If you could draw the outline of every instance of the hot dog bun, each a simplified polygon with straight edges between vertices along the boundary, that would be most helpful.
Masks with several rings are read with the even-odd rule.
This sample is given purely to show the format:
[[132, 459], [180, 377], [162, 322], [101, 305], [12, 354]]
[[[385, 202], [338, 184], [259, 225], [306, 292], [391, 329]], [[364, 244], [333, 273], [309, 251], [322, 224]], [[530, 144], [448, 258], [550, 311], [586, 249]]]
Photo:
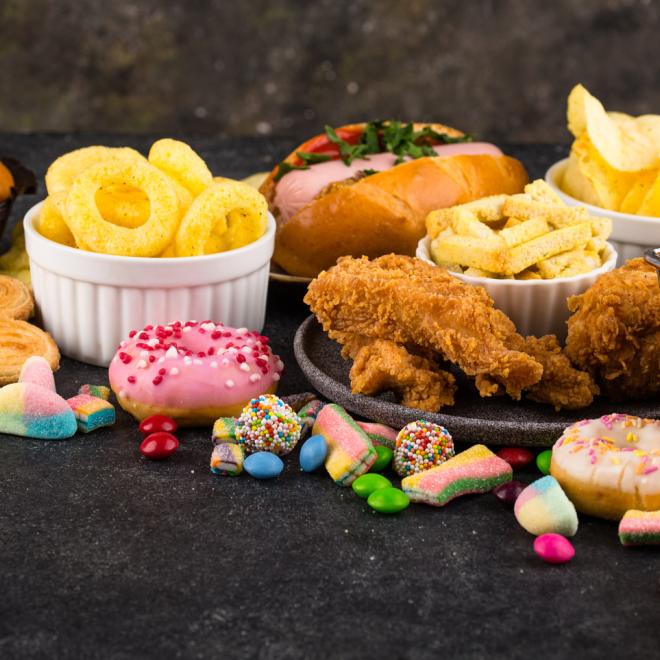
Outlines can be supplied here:
[[[418, 242], [425, 233], [425, 217], [431, 211], [499, 193], [513, 194], [521, 191], [529, 179], [521, 163], [507, 156], [476, 155], [461, 155], [445, 157], [426, 157], [406, 162], [354, 182], [338, 183], [329, 187], [285, 222], [278, 219], [274, 261], [289, 274], [312, 277], [335, 264], [338, 258], [345, 255], [374, 257], [391, 252], [413, 256]], [[277, 210], [273, 205], [276, 168], [260, 188], [277, 219]], [[459, 131], [439, 125], [432, 125], [437, 131], [461, 136]], [[304, 151], [310, 140], [296, 150]], [[295, 151], [287, 159], [295, 160]]]

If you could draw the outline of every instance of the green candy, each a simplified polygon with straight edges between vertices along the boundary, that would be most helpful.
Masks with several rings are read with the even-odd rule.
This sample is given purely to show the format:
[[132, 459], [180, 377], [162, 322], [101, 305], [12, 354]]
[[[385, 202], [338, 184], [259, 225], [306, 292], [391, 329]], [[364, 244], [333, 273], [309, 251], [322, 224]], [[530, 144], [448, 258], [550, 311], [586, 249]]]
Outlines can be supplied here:
[[380, 472], [389, 466], [393, 458], [393, 450], [387, 446], [381, 445], [374, 445], [377, 454], [377, 458], [368, 472]]
[[357, 495], [363, 498], [368, 498], [371, 494], [380, 489], [389, 488], [392, 486], [391, 482], [382, 475], [373, 473], [368, 473], [360, 476], [352, 483], [352, 489]]
[[549, 475], [552, 455], [552, 450], [546, 450], [537, 455], [536, 460], [536, 464], [539, 470], [545, 475]]
[[400, 512], [409, 506], [410, 501], [407, 495], [400, 489], [392, 487], [386, 487], [373, 492], [368, 498], [367, 502], [372, 508], [381, 513], [391, 514]]

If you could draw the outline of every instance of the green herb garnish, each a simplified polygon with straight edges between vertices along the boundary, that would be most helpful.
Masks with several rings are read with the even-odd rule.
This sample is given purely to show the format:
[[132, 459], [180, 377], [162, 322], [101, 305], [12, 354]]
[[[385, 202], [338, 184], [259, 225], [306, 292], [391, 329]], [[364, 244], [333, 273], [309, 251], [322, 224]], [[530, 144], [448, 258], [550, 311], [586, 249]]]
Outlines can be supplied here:
[[[325, 133], [329, 140], [338, 147], [340, 159], [348, 166], [356, 159], [367, 159], [370, 154], [389, 152], [397, 156], [395, 164], [401, 163], [407, 158], [416, 159], [428, 156], [436, 156], [433, 144], [453, 144], [473, 141], [473, 137], [469, 135], [455, 137], [439, 132], [428, 126], [416, 131], [412, 122], [407, 124], [397, 121], [374, 121], [367, 124], [357, 144], [351, 144], [339, 137], [334, 129], [330, 125], [325, 125]], [[307, 170], [311, 164], [332, 160], [331, 155], [302, 152], [295, 153], [303, 161], [303, 165], [297, 166], [284, 162], [280, 163], [277, 173], [274, 178], [275, 182], [279, 181], [284, 175], [293, 170]], [[361, 172], [368, 172], [367, 176], [376, 172], [368, 169]]]

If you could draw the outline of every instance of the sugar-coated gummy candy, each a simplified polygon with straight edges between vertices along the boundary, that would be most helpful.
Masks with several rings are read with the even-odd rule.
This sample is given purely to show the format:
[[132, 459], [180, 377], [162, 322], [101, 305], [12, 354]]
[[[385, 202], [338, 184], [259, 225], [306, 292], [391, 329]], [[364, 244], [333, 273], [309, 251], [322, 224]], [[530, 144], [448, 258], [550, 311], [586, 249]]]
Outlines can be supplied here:
[[507, 482], [495, 488], [492, 492], [499, 500], [505, 504], [513, 506], [521, 492], [525, 489], [526, 485], [520, 481], [514, 480], [513, 481]]
[[179, 442], [177, 438], [169, 432], [161, 431], [157, 431], [144, 438], [140, 445], [140, 451], [146, 457], [152, 460], [160, 460], [168, 457], [175, 453], [179, 446]]
[[81, 432], [88, 433], [102, 427], [112, 426], [115, 422], [115, 409], [113, 405], [106, 400], [98, 397], [87, 394], [79, 394], [68, 399], [67, 402], [74, 413], [77, 422], [78, 428]]
[[106, 400], [109, 400], [111, 391], [109, 387], [101, 385], [87, 384], [83, 384], [79, 389], [78, 394], [86, 394]]
[[381, 513], [391, 514], [400, 512], [409, 506], [410, 501], [407, 495], [400, 489], [392, 487], [387, 487], [375, 491], [368, 497], [367, 502], [370, 507]]
[[352, 482], [351, 486], [354, 492], [359, 496], [363, 498], [368, 498], [371, 494], [377, 490], [391, 487], [393, 485], [388, 478], [376, 473], [368, 473], [360, 476]]
[[394, 453], [392, 449], [384, 445], [374, 445], [374, 448], [377, 454], [377, 459], [370, 468], [370, 472], [380, 472], [387, 468], [391, 464]]
[[521, 526], [528, 532], [537, 536], [548, 533], [560, 534], [564, 536], [573, 536], [577, 532], [578, 524], [578, 517], [574, 506], [568, 498], [555, 478], [551, 476], [545, 476], [532, 483], [521, 492], [514, 505], [514, 513]]
[[574, 548], [570, 541], [563, 536], [555, 533], [547, 533], [537, 537], [534, 542], [534, 552], [545, 561], [549, 563], [556, 564], [565, 563], [571, 560], [575, 554]]
[[258, 479], [268, 479], [276, 477], [282, 473], [284, 466], [283, 461], [276, 455], [270, 452], [261, 451], [252, 454], [246, 457], [244, 463], [244, 470], [251, 476]]
[[652, 511], [628, 510], [624, 515], [620, 522], [618, 532], [620, 541], [624, 546], [647, 545], [660, 545], [660, 511]]
[[505, 447], [500, 449], [496, 453], [496, 455], [511, 465], [514, 469], [523, 467], [531, 463], [534, 459], [533, 453], [527, 449], [519, 447]]
[[139, 429], [142, 434], [147, 435], [156, 432], [161, 431], [169, 433], [175, 433], [177, 430], [177, 425], [174, 419], [164, 415], [156, 414], [148, 417], [141, 421], [139, 425]]
[[236, 419], [232, 417], [220, 417], [215, 422], [212, 431], [212, 441], [217, 444], [227, 442], [236, 442]]
[[238, 476], [243, 472], [244, 456], [242, 448], [235, 443], [225, 442], [220, 442], [214, 446], [211, 457], [210, 464], [211, 472], [218, 475], [225, 476]]
[[312, 472], [321, 467], [324, 463], [327, 455], [328, 449], [327, 443], [325, 439], [322, 435], [317, 434], [309, 437], [303, 444], [300, 450], [299, 461], [301, 470], [305, 472]]
[[536, 459], [536, 463], [538, 468], [544, 475], [550, 475], [550, 470], [552, 454], [552, 450], [546, 450], [537, 455]]
[[75, 415], [65, 400], [52, 390], [29, 382], [19, 382], [0, 387], [0, 432], [15, 435], [48, 440], [55, 440], [68, 438], [76, 434], [77, 426]]

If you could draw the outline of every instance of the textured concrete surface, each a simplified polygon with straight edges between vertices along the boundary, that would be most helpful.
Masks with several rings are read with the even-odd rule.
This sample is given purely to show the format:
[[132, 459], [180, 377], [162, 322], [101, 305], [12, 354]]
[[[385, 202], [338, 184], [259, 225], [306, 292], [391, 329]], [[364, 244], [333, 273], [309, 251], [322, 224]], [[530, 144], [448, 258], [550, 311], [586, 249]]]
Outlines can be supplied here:
[[150, 0], [102, 3], [97, 0], [3, 0], [0, 7], [0, 128], [5, 131], [76, 130], [107, 130], [168, 133], [182, 130], [209, 135], [289, 134], [304, 138], [324, 125], [368, 118], [438, 119], [480, 136], [506, 141], [567, 141], [564, 116], [566, 95], [574, 83], [581, 81], [612, 108], [634, 113], [660, 111], [660, 82], [656, 63], [660, 5], [650, 0], [472, 0], [408, 0], [317, 0], [313, 2], [253, 0], [247, 2]]
[[[619, 544], [614, 523], [581, 517], [574, 560], [566, 566], [547, 566], [532, 553], [532, 537], [517, 524], [512, 513], [492, 495], [461, 498], [440, 510], [418, 505], [395, 517], [379, 516], [347, 489], [336, 487], [325, 474], [301, 475], [297, 468], [297, 451], [287, 459], [284, 475], [270, 482], [215, 477], [209, 473], [210, 429], [182, 431], [180, 452], [164, 463], [151, 463], [139, 456], [137, 425], [120, 410], [117, 426], [59, 443], [0, 436], [0, 658], [117, 658], [333, 658], [342, 659], [395, 658], [418, 660], [441, 658], [649, 658], [657, 656], [658, 554], [652, 548], [625, 549]], [[309, 388], [292, 355], [293, 332], [307, 314], [300, 287], [273, 283], [265, 331], [287, 365], [280, 392], [287, 393]], [[277, 158], [289, 147], [284, 140], [193, 140], [216, 172], [237, 176], [263, 168], [264, 159]], [[144, 149], [146, 138], [0, 135], [0, 142], [42, 174], [53, 155], [90, 143], [127, 144]], [[103, 382], [106, 372], [66, 360], [56, 379], [61, 393], [69, 397], [83, 382]], [[513, 148], [534, 177], [564, 153], [560, 148]], [[515, 476], [528, 483], [540, 475], [532, 469]]]

